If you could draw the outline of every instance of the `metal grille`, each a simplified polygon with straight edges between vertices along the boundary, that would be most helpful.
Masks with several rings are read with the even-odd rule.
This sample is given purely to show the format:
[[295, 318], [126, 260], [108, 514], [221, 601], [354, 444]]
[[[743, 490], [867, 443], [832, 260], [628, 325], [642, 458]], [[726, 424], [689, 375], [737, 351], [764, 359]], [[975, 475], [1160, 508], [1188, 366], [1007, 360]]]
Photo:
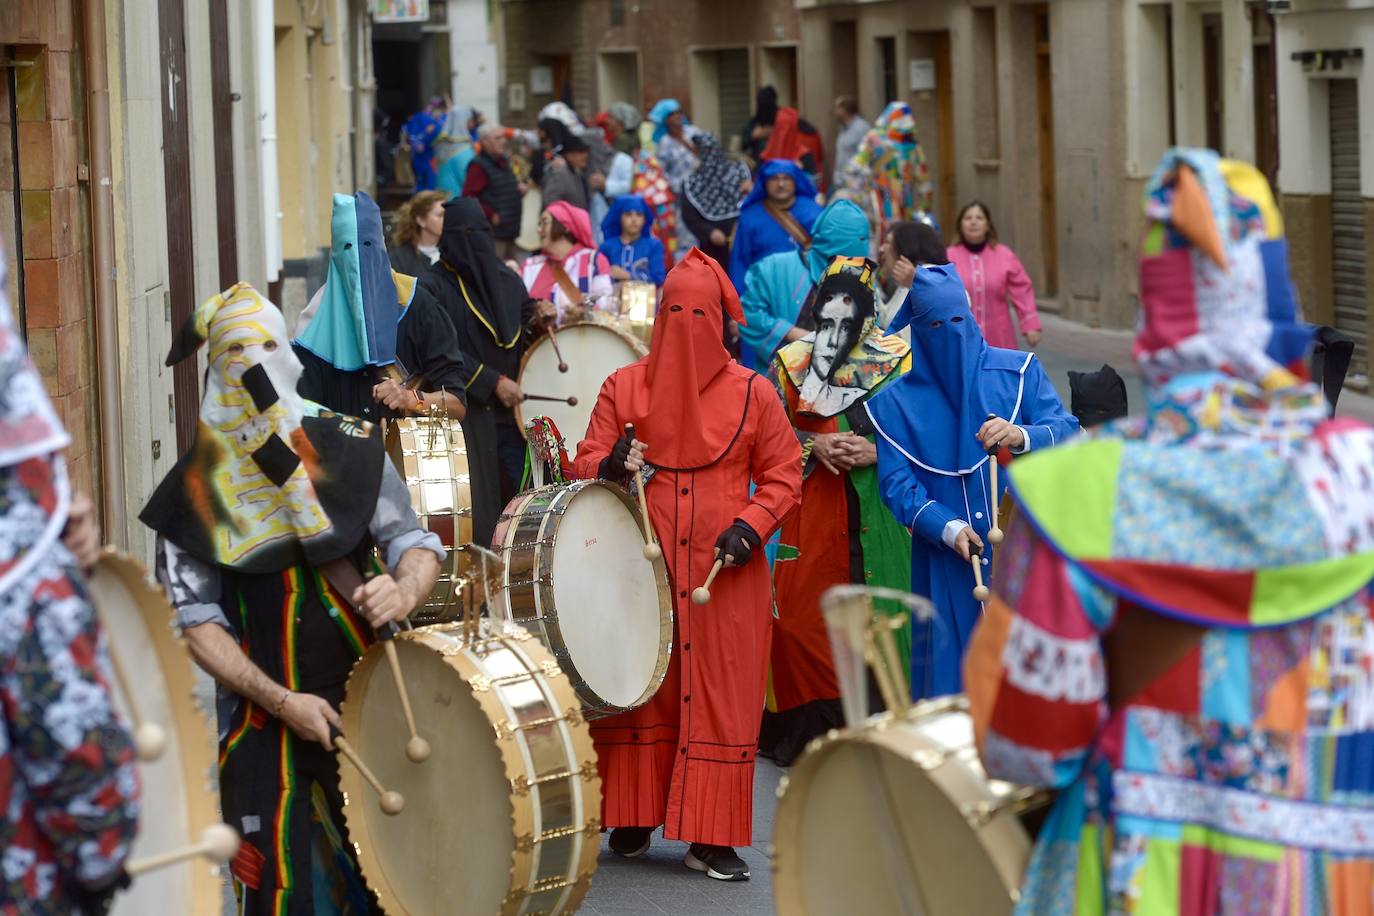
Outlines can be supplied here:
[[1367, 378], [1369, 373], [1369, 331], [1366, 294], [1365, 231], [1364, 205], [1360, 191], [1360, 153], [1357, 81], [1353, 79], [1330, 80], [1330, 103], [1329, 107], [1331, 164], [1332, 286], [1336, 327], [1355, 340], [1355, 352], [1350, 371], [1352, 376]]
[[728, 138], [739, 132], [750, 119], [753, 101], [750, 88], [749, 52], [746, 48], [722, 50], [718, 52], [718, 92], [719, 118], [724, 141], [728, 144]]

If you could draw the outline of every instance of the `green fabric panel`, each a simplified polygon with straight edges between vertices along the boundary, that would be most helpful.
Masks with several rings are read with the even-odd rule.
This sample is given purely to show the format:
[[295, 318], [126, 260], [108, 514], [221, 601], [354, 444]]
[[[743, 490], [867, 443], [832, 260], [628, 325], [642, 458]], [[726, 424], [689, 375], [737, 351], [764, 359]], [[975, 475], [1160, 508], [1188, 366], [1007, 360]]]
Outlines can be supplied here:
[[1012, 462], [1010, 475], [1017, 501], [1058, 549], [1076, 560], [1112, 558], [1113, 520], [1116, 505], [1118, 474], [1123, 448], [1121, 440], [1090, 440], [1030, 453]]
[[1195, 824], [1184, 826], [1182, 835], [1184, 844], [1198, 847], [1202, 847], [1227, 856], [1247, 858], [1265, 862], [1278, 863], [1283, 859], [1285, 848], [1280, 845], [1236, 836]]
[[1079, 838], [1079, 859], [1076, 882], [1076, 899], [1074, 913], [1078, 916], [1103, 916], [1105, 903], [1103, 896], [1106, 876], [1103, 871], [1102, 851], [1100, 847], [1100, 831], [1096, 825], [1084, 823]]
[[1251, 623], [1260, 626], [1282, 624], [1307, 617], [1333, 606], [1350, 597], [1374, 576], [1374, 553], [1367, 552], [1337, 557], [1305, 565], [1257, 570], [1254, 593], [1251, 605]]
[[[863, 555], [866, 585], [887, 587], [910, 592], [912, 536], [883, 505], [879, 492], [879, 480], [876, 465], [870, 467], [851, 470], [847, 479], [858, 497], [861, 525], [859, 539]], [[905, 627], [895, 633], [899, 656], [902, 660], [906, 683], [910, 683], [912, 628], [909, 620]], [[904, 606], [893, 601], [875, 601], [875, 609], [890, 615], [907, 611]], [[842, 413], [839, 418], [839, 431], [849, 431], [849, 424]]]
[[1173, 916], [1178, 913], [1181, 902], [1179, 898], [1180, 891], [1182, 843], [1177, 840], [1157, 838], [1147, 839], [1145, 860], [1137, 877], [1139, 896], [1136, 903], [1135, 916]]

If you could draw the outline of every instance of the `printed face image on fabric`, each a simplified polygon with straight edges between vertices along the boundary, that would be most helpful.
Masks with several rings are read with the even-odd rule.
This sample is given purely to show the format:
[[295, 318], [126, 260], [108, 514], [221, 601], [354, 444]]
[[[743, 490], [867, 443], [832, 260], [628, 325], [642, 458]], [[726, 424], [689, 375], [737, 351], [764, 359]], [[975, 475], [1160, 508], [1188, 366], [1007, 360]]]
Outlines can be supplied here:
[[830, 380], [840, 357], [852, 348], [858, 328], [857, 307], [852, 297], [845, 293], [836, 293], [827, 300], [819, 311], [811, 366], [813, 372], [823, 379]]

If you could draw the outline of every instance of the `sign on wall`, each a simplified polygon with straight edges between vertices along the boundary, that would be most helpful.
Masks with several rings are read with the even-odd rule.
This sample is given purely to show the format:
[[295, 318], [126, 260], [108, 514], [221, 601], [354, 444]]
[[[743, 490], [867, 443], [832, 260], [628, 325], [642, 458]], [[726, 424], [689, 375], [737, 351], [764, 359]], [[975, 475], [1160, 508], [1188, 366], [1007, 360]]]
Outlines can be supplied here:
[[936, 90], [936, 68], [934, 59], [909, 59], [909, 80], [911, 92], [924, 92]]
[[378, 23], [419, 22], [426, 22], [430, 17], [430, 0], [372, 0], [373, 20]]

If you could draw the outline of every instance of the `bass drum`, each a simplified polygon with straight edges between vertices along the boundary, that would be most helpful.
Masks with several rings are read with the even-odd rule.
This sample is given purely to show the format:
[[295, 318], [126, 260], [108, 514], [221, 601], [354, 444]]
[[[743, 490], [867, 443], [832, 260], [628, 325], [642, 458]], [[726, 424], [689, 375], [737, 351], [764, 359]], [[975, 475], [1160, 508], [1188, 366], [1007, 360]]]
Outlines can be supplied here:
[[382, 644], [374, 644], [351, 672], [342, 709], [343, 731], [382, 783], [403, 793], [406, 803], [400, 814], [390, 818], [379, 811], [376, 798], [354, 766], [341, 767], [346, 822], [365, 878], [388, 914], [554, 914], [575, 912], [591, 884], [600, 844], [600, 784], [591, 737], [567, 679], [547, 651], [522, 628], [483, 620], [466, 633], [462, 624], [434, 625], [402, 633], [393, 639], [412, 696], [418, 733], [431, 742], [432, 756], [421, 764], [412, 763], [403, 753], [409, 736]]
[[508, 504], [495, 529], [492, 547], [502, 554], [504, 570], [499, 598], [505, 616], [534, 633], [566, 670], [589, 716], [609, 715], [639, 706], [651, 699], [665, 679], [672, 648], [673, 620], [671, 597], [664, 559], [645, 560], [640, 508], [624, 488], [604, 481], [580, 481], [565, 485], [553, 485], [519, 495]]
[[1046, 794], [987, 778], [979, 763], [966, 699], [961, 696], [921, 702], [896, 717], [883, 713], [864, 726], [817, 739], [783, 781], [775, 824], [775, 900], [781, 916], [827, 916], [845, 912], [914, 916], [1011, 913], [1031, 851], [1033, 840], [1017, 814], [1048, 799]]
[[[128, 556], [107, 549], [88, 576], [89, 591], [100, 618], [112, 660], [111, 684], [116, 706], [125, 722], [156, 725], [166, 734], [165, 748], [157, 759], [138, 763], [142, 792], [138, 833], [129, 856], [132, 861], [198, 843], [205, 828], [220, 822], [214, 779], [217, 756], [216, 735], [207, 716], [197, 707], [194, 691], [196, 681], [190, 659], [173, 629], [174, 612], [160, 591], [149, 582], [144, 567]], [[199, 858], [144, 873], [114, 897], [112, 913], [122, 916], [169, 913], [217, 916], [221, 910], [221, 870]]]
[[472, 540], [471, 482], [464, 433], [459, 421], [440, 417], [417, 417], [390, 422], [386, 435], [386, 448], [410, 494], [420, 525], [439, 536], [447, 554], [430, 597], [410, 614], [410, 619], [417, 625], [458, 619], [465, 603], [465, 577], [471, 566], [469, 554], [458, 549]]
[[547, 334], [538, 337], [523, 356], [518, 382], [522, 391], [532, 394], [564, 398], [572, 396], [578, 400], [575, 406], [560, 402], [530, 401], [515, 407], [516, 420], [524, 432], [526, 416], [545, 415], [551, 417], [564, 437], [570, 460], [575, 457], [576, 446], [583, 438], [602, 384], [613, 371], [636, 361], [647, 353], [646, 348], [634, 338], [602, 323], [591, 321], [582, 321], [563, 326], [556, 331], [558, 345], [569, 372], [558, 372], [558, 358]]

